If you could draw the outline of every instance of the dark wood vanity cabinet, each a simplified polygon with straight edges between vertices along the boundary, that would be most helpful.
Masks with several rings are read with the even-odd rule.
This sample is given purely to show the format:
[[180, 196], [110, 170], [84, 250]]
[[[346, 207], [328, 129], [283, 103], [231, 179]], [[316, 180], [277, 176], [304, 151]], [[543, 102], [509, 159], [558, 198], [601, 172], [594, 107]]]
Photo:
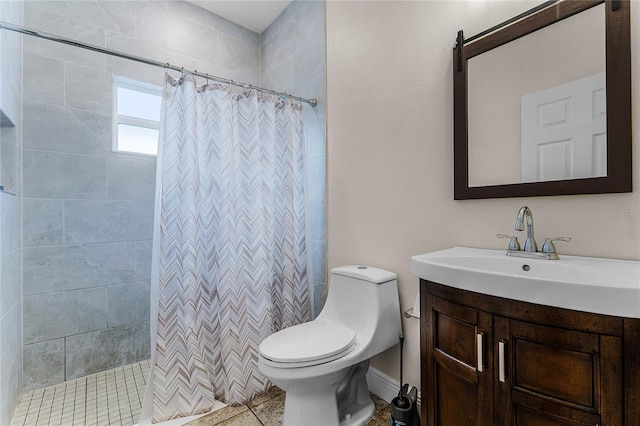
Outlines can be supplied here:
[[421, 280], [421, 297], [422, 423], [431, 426], [487, 426], [491, 425], [546, 426], [640, 426], [640, 320], [566, 310], [475, 293]]

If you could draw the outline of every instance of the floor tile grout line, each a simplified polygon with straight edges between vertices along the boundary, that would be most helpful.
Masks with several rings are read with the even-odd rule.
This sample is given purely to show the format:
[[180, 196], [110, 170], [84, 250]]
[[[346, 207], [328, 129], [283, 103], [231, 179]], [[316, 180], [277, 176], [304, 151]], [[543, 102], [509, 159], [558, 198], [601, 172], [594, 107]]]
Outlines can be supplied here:
[[[259, 422], [261, 426], [265, 426], [261, 419], [260, 418], [254, 410], [253, 412], [253, 409], [263, 404], [260, 404], [252, 408], [248, 404], [247, 406], [249, 410], [258, 421]], [[265, 401], [264, 402], [270, 401], [270, 400], [274, 398], [271, 398]]]

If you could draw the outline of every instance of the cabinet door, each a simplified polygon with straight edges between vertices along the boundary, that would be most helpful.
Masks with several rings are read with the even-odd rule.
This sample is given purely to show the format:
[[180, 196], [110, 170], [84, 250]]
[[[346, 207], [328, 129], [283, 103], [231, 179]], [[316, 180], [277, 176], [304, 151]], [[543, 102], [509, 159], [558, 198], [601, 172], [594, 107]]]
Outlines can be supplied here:
[[427, 331], [423, 336], [423, 347], [426, 347], [426, 382], [422, 384], [426, 392], [426, 403], [423, 409], [423, 417], [428, 425], [451, 426], [484, 426], [492, 424], [493, 401], [492, 384], [492, 362], [487, 361], [492, 357], [492, 344], [491, 340], [492, 318], [490, 314], [427, 295], [426, 300], [426, 311], [428, 315], [423, 324]]
[[621, 413], [614, 413], [620, 405], [615, 394], [619, 392], [613, 384], [620, 375], [620, 340], [606, 336], [538, 325], [499, 317], [494, 317], [496, 380], [494, 384], [496, 404], [496, 423], [500, 425], [512, 424], [518, 426], [592, 426], [608, 424], [621, 424]]

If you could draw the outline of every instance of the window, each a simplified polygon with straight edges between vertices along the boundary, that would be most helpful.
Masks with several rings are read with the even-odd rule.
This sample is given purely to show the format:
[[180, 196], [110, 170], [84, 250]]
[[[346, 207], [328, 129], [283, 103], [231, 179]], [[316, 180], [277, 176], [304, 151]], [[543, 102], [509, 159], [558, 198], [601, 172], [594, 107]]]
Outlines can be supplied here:
[[114, 137], [113, 148], [114, 152], [122, 152], [151, 155], [157, 155], [162, 91], [160, 87], [121, 77], [114, 76], [113, 86], [114, 90], [114, 127], [113, 131]]

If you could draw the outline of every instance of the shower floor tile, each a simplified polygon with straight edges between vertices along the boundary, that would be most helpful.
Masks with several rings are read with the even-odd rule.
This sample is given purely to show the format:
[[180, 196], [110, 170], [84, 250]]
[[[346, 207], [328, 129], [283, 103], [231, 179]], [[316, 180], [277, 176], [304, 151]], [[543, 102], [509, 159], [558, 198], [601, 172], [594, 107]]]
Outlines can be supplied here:
[[75, 425], [92, 426], [132, 426], [138, 421], [150, 366], [149, 360], [98, 373], [54, 386], [25, 393], [22, 395], [10, 426], [71, 426]]

